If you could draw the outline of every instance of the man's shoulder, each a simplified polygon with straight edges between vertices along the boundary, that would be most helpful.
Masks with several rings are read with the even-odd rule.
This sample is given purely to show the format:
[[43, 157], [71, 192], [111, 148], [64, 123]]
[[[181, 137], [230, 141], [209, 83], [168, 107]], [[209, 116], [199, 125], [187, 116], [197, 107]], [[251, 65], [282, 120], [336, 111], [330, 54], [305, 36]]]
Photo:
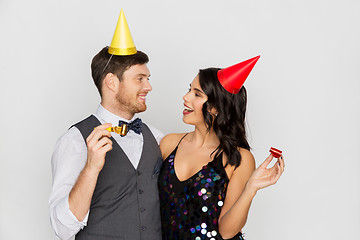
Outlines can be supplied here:
[[86, 124], [92, 123], [96, 123], [99, 122], [98, 118], [94, 115], [93, 114], [89, 116], [74, 124], [69, 128], [75, 127], [79, 128], [79, 126]]
[[96, 118], [94, 115], [91, 115], [74, 124], [69, 127], [67, 131], [62, 134], [58, 139], [57, 143], [72, 142], [76, 142], [83, 141], [83, 138], [80, 130], [78, 126], [84, 123], [93, 117]]
[[59, 137], [58, 142], [65, 142], [76, 141], [80, 136], [82, 140], [81, 134], [78, 128], [77, 128], [73, 125], [65, 132]]
[[160, 142], [164, 136], [164, 134], [158, 129], [151, 125], [147, 123], [144, 123], [149, 129], [159, 145], [160, 143]]

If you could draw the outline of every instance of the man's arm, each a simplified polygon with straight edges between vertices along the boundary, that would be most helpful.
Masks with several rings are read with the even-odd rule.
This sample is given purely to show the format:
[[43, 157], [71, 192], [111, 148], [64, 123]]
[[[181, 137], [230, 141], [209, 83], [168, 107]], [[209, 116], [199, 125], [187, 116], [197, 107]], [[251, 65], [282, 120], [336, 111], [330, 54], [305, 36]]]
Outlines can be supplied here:
[[87, 161], [84, 168], [81, 172], [77, 181], [71, 191], [69, 195], [69, 207], [71, 211], [80, 222], [85, 218], [90, 207], [91, 201], [96, 184], [98, 176], [104, 165], [106, 153], [112, 149], [112, 141], [110, 140], [111, 134], [106, 128], [111, 127], [111, 124], [107, 123], [99, 126], [89, 135], [86, 141], [87, 143]]
[[[61, 239], [69, 239], [73, 236], [85, 226], [86, 226], [88, 213], [93, 192], [96, 184], [97, 174], [88, 174], [95, 173], [94, 169], [100, 165], [94, 165], [94, 163], [99, 161], [99, 155], [103, 155], [104, 160], [105, 154], [99, 152], [104, 150], [105, 145], [112, 144], [107, 141], [108, 137], [104, 137], [105, 140], [95, 141], [95, 138], [99, 136], [99, 132], [104, 133], [103, 130], [107, 132], [103, 126], [96, 129], [97, 134], [90, 135], [92, 140], [91, 142], [92, 150], [87, 151], [87, 147], [81, 134], [77, 128], [73, 127], [59, 139], [52, 157], [52, 165], [53, 185], [51, 194], [49, 200], [50, 220], [56, 235]], [[79, 209], [78, 206], [83, 204], [87, 206]], [[83, 197], [78, 197], [78, 195], [87, 192]], [[101, 147], [96, 148], [100, 143]], [[100, 161], [105, 162], [100, 157]], [[105, 150], [109, 149], [108, 145]]]

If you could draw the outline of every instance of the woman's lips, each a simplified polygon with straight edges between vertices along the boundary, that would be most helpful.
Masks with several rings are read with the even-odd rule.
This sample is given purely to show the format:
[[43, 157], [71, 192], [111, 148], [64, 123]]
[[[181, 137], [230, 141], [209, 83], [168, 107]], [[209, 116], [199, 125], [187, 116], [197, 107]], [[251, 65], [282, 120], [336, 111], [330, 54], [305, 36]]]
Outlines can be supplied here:
[[193, 112], [194, 110], [189, 107], [188, 106], [184, 104], [184, 106], [183, 115], [187, 115]]

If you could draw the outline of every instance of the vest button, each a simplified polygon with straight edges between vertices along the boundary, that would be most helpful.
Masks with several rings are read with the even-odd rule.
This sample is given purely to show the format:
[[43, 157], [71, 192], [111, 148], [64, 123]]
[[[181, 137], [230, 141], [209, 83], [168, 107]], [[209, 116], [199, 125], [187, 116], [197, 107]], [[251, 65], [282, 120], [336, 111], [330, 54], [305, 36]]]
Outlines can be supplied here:
[[142, 212], [146, 211], [146, 209], [141, 207], [140, 210], [140, 212]]
[[140, 176], [142, 173], [139, 171], [137, 171], [138, 176]]
[[147, 230], [146, 229], [146, 226], [142, 226], [141, 229], [143, 231]]
[[140, 189], [139, 190], [139, 194], [142, 194], [144, 191]]

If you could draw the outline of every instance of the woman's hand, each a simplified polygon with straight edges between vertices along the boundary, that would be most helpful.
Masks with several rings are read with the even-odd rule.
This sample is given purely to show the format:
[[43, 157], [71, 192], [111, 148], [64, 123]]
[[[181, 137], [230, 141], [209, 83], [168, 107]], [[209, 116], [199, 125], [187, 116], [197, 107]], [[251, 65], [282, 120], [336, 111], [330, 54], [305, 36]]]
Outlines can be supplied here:
[[284, 170], [284, 166], [285, 166], [282, 154], [278, 159], [274, 166], [270, 168], [267, 168], [267, 167], [273, 159], [273, 155], [271, 153], [266, 159], [252, 174], [248, 180], [247, 184], [248, 185], [246, 186], [255, 191], [269, 186], [275, 184], [280, 177]]

